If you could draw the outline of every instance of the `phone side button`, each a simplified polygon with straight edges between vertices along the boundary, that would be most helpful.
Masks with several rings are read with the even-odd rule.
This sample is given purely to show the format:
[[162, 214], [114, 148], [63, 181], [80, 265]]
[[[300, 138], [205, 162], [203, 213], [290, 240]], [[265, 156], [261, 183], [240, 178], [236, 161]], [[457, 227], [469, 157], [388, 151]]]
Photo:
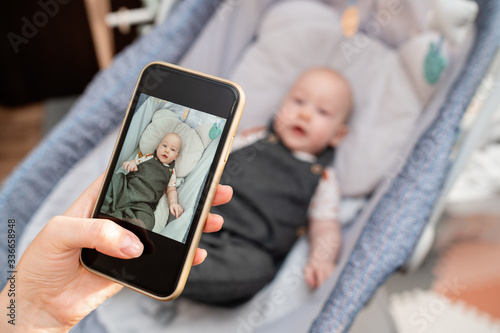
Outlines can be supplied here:
[[224, 163], [227, 162], [228, 157], [231, 150], [234, 139], [234, 135], [231, 139], [231, 141], [226, 152], [224, 160]]

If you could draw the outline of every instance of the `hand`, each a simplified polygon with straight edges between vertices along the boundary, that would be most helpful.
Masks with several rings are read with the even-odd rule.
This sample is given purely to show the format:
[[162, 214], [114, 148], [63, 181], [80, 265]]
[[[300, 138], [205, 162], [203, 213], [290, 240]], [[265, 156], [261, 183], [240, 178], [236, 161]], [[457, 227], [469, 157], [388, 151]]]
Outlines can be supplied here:
[[333, 261], [329, 262], [325, 261], [321, 262], [310, 259], [306, 265], [304, 272], [305, 279], [309, 286], [313, 288], [316, 288], [322, 285], [332, 273], [336, 266]]
[[169, 209], [171, 214], [175, 216], [177, 218], [182, 215], [184, 211], [183, 210], [182, 206], [178, 203], [174, 203], [170, 205], [169, 204]]
[[123, 163], [123, 167], [127, 172], [138, 171], [137, 162], [136, 164], [135, 160], [131, 160]]
[[[6, 320], [0, 321], [0, 331], [5, 332], [16, 330], [20, 332], [47, 332], [65, 332], [99, 305], [120, 290], [122, 286], [105, 278], [87, 271], [79, 261], [81, 247], [92, 248], [112, 256], [125, 259], [137, 257], [142, 253], [143, 246], [134, 234], [111, 221], [102, 219], [89, 219], [99, 191], [99, 187], [103, 180], [102, 175], [85, 191], [62, 216], [51, 219], [26, 250], [17, 267], [17, 282], [16, 304], [20, 318], [16, 322], [16, 326], [9, 325]], [[213, 205], [227, 203], [232, 195], [232, 189], [228, 186], [218, 186]], [[217, 215], [209, 215], [204, 228], [205, 233], [217, 231], [222, 227], [223, 219]], [[198, 249], [192, 265], [201, 263], [207, 255], [205, 250]], [[7, 287], [0, 293], [0, 305], [8, 306]]]
[[336, 261], [341, 249], [341, 236], [342, 236], [340, 224], [336, 219], [311, 219], [309, 222], [309, 258], [304, 271], [305, 279], [310, 287], [316, 288], [322, 285], [335, 269], [336, 265]]

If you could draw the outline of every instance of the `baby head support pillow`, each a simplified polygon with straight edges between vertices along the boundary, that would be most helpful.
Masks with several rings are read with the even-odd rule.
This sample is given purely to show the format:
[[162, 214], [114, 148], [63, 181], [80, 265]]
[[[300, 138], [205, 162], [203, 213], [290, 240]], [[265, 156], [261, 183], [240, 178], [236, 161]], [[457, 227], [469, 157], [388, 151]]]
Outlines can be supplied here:
[[168, 133], [172, 132], [177, 134], [181, 137], [182, 143], [179, 156], [176, 160], [175, 166], [176, 172], [176, 176], [182, 178], [188, 176], [201, 158], [205, 149], [212, 141], [209, 137], [208, 133], [212, 124], [203, 124], [194, 129], [180, 120], [177, 115], [167, 109], [162, 109], [155, 112], [150, 123], [146, 128], [141, 136], [139, 143], [139, 148], [142, 154], [146, 155], [154, 152], [162, 138]]

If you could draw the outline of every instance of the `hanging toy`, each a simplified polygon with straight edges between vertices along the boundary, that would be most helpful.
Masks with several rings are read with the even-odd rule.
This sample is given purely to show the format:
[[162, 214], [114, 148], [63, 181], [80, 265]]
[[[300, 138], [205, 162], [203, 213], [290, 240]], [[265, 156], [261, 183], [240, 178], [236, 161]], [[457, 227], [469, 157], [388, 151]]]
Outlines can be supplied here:
[[187, 109], [184, 111], [182, 119], [184, 120], [188, 117], [190, 110], [189, 108], [185, 108]]
[[343, 13], [340, 20], [341, 24], [342, 31], [346, 37], [351, 37], [355, 35], [358, 30], [360, 19], [358, 10], [355, 5], [354, 0], [349, 0], [347, 9]]
[[431, 10], [428, 16], [428, 24], [430, 28], [440, 33], [440, 38], [438, 44], [431, 43], [427, 54], [424, 61], [424, 74], [426, 81], [430, 84], [434, 84], [438, 81], [446, 67], [447, 63], [442, 53], [442, 46], [445, 38], [453, 45], [460, 45], [465, 39], [469, 27], [476, 18], [478, 10], [478, 6], [476, 2], [468, 0], [434, 0], [432, 4]]
[[441, 50], [444, 37], [441, 34], [438, 44], [431, 42], [429, 46], [429, 49], [424, 61], [424, 76], [427, 82], [432, 85], [436, 84], [441, 76], [447, 65], [447, 62], [445, 58], [441, 53]]
[[222, 129], [223, 121], [221, 120], [218, 125], [216, 122], [215, 122], [209, 131], [209, 138], [212, 140], [216, 139], [222, 132]]

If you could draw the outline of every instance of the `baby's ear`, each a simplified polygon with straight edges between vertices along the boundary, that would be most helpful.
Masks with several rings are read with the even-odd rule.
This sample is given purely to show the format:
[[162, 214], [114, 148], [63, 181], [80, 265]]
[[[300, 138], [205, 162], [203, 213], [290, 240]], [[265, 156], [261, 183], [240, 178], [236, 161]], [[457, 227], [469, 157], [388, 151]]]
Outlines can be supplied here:
[[348, 125], [346, 124], [341, 124], [333, 136], [330, 142], [330, 147], [334, 148], [337, 147], [342, 140], [347, 134], [349, 130]]

